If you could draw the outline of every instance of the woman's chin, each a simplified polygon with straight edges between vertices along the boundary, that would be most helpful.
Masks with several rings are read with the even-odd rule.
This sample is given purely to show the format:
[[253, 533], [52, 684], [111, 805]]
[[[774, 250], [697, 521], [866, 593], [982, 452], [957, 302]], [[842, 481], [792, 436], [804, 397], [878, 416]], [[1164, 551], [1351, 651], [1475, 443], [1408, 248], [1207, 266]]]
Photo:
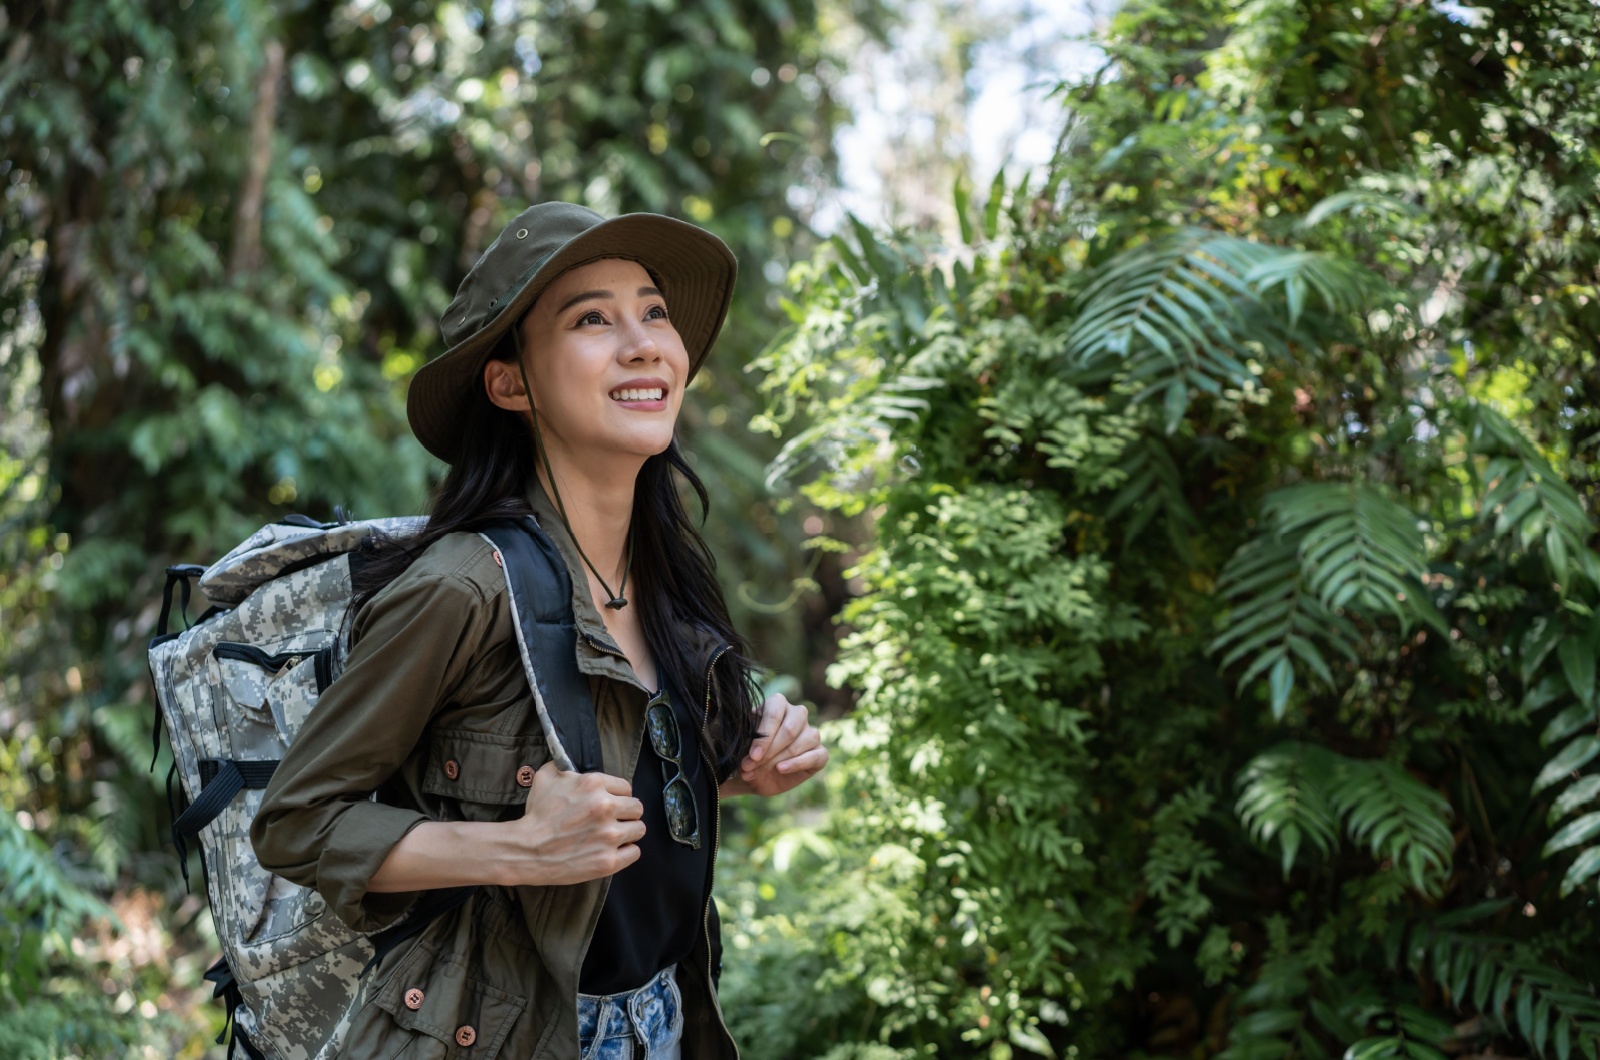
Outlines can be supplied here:
[[673, 432], [669, 429], [664, 431], [628, 431], [592, 440], [591, 449], [611, 452], [618, 457], [631, 457], [643, 460], [663, 452], [671, 445]]

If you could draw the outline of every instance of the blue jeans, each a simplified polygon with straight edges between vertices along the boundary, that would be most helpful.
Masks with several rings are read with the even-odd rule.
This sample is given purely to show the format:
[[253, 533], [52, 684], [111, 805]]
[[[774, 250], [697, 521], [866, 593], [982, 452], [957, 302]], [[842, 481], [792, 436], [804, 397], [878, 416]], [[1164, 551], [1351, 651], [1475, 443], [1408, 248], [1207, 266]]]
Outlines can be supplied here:
[[675, 965], [662, 970], [641, 988], [610, 995], [577, 994], [580, 1060], [680, 1060], [679, 1045], [683, 1029], [682, 999], [674, 979]]

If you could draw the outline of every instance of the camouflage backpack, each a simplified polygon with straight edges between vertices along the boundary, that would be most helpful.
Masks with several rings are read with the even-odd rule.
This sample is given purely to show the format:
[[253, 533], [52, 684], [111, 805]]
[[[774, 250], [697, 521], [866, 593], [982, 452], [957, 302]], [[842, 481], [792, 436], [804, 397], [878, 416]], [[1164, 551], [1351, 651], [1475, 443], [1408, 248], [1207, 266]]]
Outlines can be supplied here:
[[[174, 817], [172, 835], [187, 882], [186, 845], [198, 838], [203, 876], [223, 956], [205, 975], [225, 1001], [233, 1036], [230, 1046], [254, 1060], [325, 1060], [339, 1054], [363, 975], [385, 955], [471, 895], [472, 887], [428, 892], [398, 924], [372, 935], [353, 931], [331, 914], [320, 894], [265, 871], [256, 859], [248, 831], [273, 771], [321, 695], [340, 674], [348, 646], [344, 620], [352, 598], [351, 573], [374, 534], [406, 536], [422, 528], [421, 518], [325, 523], [294, 515], [258, 531], [209, 568], [186, 564], [168, 568], [157, 634], [148, 648], [158, 707], [152, 736], [157, 752], [163, 720], [174, 752], [167, 791]], [[488, 523], [479, 533], [495, 548], [506, 575], [513, 623], [547, 743], [558, 766], [585, 769], [598, 767], [598, 732], [586, 682], [576, 665], [570, 575], [553, 543], [532, 518]], [[191, 625], [186, 623], [193, 578], [212, 606]], [[187, 629], [167, 633], [175, 587]]]

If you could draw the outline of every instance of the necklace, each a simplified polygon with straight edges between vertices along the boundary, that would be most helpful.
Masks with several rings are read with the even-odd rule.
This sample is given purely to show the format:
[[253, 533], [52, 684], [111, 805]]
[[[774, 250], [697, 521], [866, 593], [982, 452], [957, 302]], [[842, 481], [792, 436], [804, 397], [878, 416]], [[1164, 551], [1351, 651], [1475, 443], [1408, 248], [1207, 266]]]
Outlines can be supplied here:
[[619, 610], [628, 605], [628, 600], [622, 595], [630, 572], [633, 553], [633, 535], [631, 521], [628, 531], [624, 571], [617, 591], [613, 591], [582, 549], [567, 517], [543, 443], [536, 412], [533, 407], [521, 351], [519, 328], [514, 325], [512, 329], [518, 352], [518, 364], [529, 399], [530, 411], [533, 421], [536, 449], [543, 463], [551, 488], [551, 492], [564, 527], [583, 561], [599, 582], [609, 597], [605, 605], [608, 609]]

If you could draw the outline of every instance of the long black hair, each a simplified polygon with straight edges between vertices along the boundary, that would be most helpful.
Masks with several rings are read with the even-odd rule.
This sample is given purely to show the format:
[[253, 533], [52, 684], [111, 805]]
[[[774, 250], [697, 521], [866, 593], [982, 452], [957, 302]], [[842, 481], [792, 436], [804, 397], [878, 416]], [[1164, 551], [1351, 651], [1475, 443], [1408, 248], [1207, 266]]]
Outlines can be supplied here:
[[[746, 640], [734, 629], [715, 570], [715, 559], [684, 506], [677, 478], [689, 484], [700, 501], [702, 522], [709, 516], [710, 500], [705, 486], [685, 460], [675, 438], [663, 452], [647, 457], [637, 477], [632, 517], [634, 556], [630, 602], [638, 606], [645, 637], [666, 687], [694, 698], [708, 675], [715, 683], [706, 729], [719, 780], [726, 779], [750, 749], [759, 719], [758, 669]], [[354, 565], [352, 615], [403, 572], [430, 546], [449, 533], [473, 530], [492, 520], [532, 514], [526, 495], [535, 474], [534, 434], [521, 414], [495, 406], [482, 385], [476, 385], [461, 424], [460, 454], [433, 494], [428, 521], [415, 536], [375, 538], [361, 564]], [[710, 631], [728, 648], [717, 656], [713, 675], [710, 658], [695, 658], [675, 632], [686, 625]], [[517, 353], [509, 332], [489, 358], [514, 363]]]

